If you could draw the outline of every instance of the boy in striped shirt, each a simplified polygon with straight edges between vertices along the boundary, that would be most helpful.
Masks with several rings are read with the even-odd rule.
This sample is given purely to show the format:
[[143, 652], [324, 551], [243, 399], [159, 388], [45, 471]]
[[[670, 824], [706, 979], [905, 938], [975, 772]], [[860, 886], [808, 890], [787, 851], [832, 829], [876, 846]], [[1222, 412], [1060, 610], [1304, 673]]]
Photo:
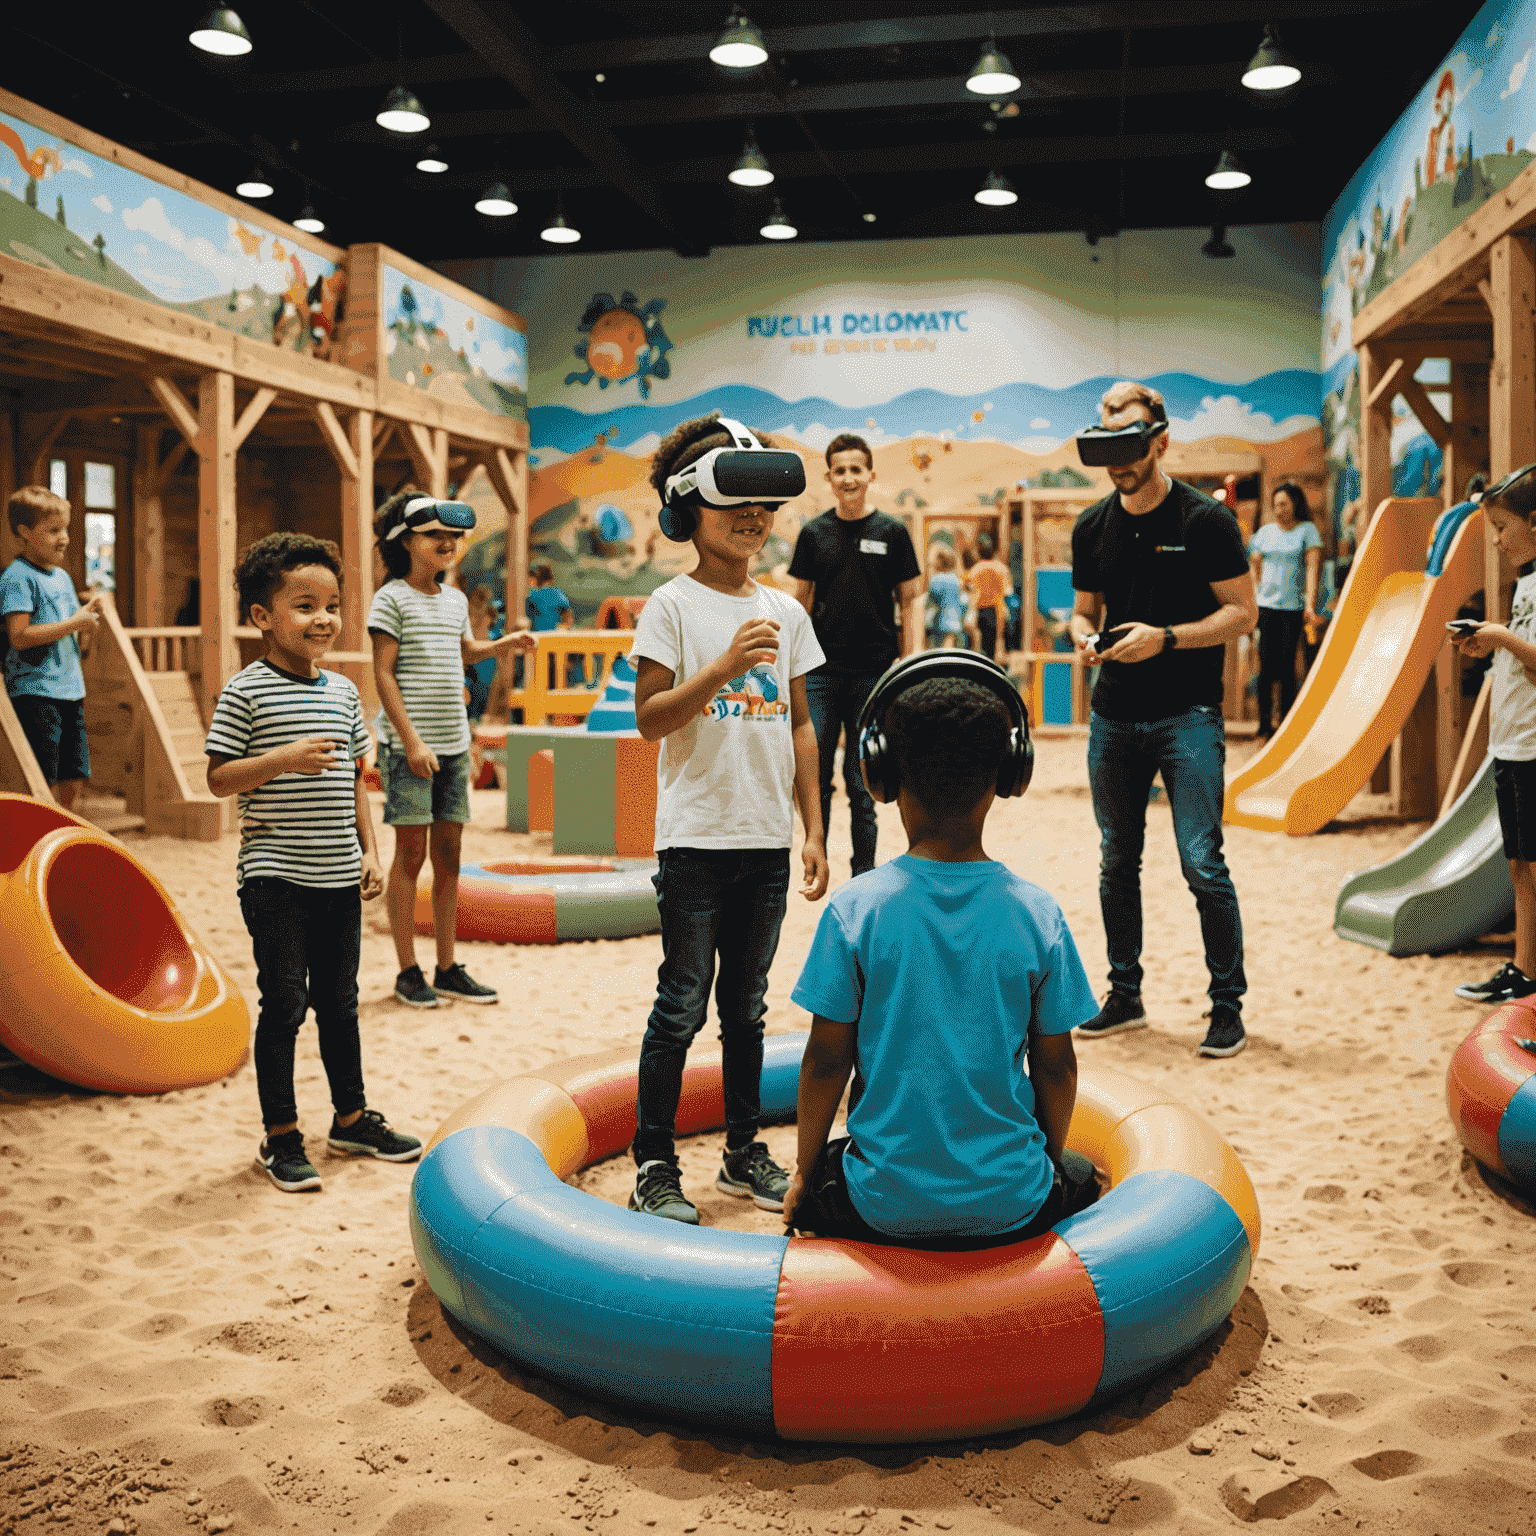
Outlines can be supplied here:
[[292, 532], [270, 534], [244, 551], [236, 573], [241, 615], [266, 636], [266, 654], [227, 681], [216, 706], [206, 742], [208, 788], [219, 797], [239, 794], [242, 839], [236, 875], [242, 912], [253, 939], [261, 1000], [253, 1055], [265, 1131], [257, 1163], [287, 1193], [320, 1188], [321, 1179], [305, 1152], [292, 1083], [296, 1037], [313, 1001], [320, 1046], [335, 1113], [328, 1137], [331, 1149], [403, 1162], [420, 1156], [421, 1141], [394, 1131], [378, 1111], [368, 1108], [363, 1084], [357, 1006], [361, 899], [376, 899], [383, 886], [360, 761], [371, 745], [355, 686], [342, 674], [321, 670], [316, 663], [334, 644], [340, 632], [340, 555], [334, 542]]

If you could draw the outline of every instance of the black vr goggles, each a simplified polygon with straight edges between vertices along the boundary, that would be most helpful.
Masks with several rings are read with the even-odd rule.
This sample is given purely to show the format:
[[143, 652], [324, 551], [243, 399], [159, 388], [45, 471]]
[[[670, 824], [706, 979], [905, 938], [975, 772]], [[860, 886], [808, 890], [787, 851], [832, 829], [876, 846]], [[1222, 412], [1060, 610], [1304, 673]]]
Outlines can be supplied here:
[[1092, 424], [1078, 433], [1075, 440], [1081, 464], [1088, 467], [1115, 467], [1137, 462], [1146, 456], [1158, 434], [1167, 431], [1167, 422], [1137, 421], [1115, 430]]

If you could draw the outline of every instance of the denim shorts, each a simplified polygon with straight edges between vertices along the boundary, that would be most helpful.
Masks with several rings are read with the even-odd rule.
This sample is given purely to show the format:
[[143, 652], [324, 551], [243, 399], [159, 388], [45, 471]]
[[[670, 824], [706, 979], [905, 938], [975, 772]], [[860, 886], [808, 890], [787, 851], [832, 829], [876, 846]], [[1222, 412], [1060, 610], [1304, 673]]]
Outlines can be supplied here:
[[466, 823], [471, 820], [469, 794], [470, 753], [466, 752], [439, 757], [439, 768], [430, 780], [416, 776], [412, 771], [405, 753], [380, 741], [378, 752], [378, 767], [386, 798], [384, 821], [388, 826], [426, 826], [438, 821]]
[[12, 695], [11, 702], [45, 779], [50, 784], [89, 779], [91, 771], [88, 741], [83, 718], [83, 700], [69, 700], [29, 694]]

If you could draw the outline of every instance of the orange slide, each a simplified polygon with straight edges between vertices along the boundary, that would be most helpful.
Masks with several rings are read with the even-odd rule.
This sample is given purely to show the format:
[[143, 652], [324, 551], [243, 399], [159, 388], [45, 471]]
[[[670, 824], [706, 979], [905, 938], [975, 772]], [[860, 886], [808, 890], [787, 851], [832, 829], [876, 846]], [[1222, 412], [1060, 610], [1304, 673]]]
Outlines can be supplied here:
[[239, 990], [185, 924], [165, 889], [122, 845], [56, 805], [20, 795], [0, 794], [0, 1043], [33, 1066], [73, 1084], [113, 1092], [152, 1094], [214, 1081], [235, 1070], [247, 1053], [250, 1014]]
[[1380, 506], [1358, 551], [1323, 644], [1295, 704], [1274, 737], [1227, 786], [1223, 817], [1228, 823], [1298, 835], [1315, 833], [1336, 815], [1364, 785], [1409, 718], [1446, 639], [1445, 624], [1483, 583], [1483, 519], [1479, 512], [1466, 517], [1452, 540], [1438, 577], [1425, 573], [1426, 552], [1444, 505], [1437, 499], [1390, 499]]

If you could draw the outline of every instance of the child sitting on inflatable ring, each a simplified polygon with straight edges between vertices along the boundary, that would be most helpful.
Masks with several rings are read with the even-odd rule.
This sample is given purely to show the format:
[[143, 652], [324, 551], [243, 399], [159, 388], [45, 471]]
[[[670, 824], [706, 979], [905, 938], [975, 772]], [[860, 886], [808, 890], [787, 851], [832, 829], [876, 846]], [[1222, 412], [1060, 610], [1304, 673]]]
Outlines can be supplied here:
[[[926, 652], [897, 663], [875, 687], [860, 722], [859, 749], [868, 788], [876, 801], [897, 801], [910, 844], [907, 853], [840, 888], [823, 914], [792, 1000], [815, 1015], [798, 1090], [798, 1167], [784, 1202], [785, 1226], [823, 1236], [932, 1248], [983, 1248], [1033, 1237], [1098, 1199], [1092, 1164], [1063, 1147], [1077, 1092], [1072, 1029], [1095, 1015], [1097, 1005], [1060, 907], [1048, 893], [989, 858], [982, 846], [983, 825], [997, 797], [1023, 793], [1032, 764], [1026, 716], [1010, 681], [997, 665], [969, 652]], [[855, 1075], [845, 1138], [827, 1141], [849, 1074]]]

